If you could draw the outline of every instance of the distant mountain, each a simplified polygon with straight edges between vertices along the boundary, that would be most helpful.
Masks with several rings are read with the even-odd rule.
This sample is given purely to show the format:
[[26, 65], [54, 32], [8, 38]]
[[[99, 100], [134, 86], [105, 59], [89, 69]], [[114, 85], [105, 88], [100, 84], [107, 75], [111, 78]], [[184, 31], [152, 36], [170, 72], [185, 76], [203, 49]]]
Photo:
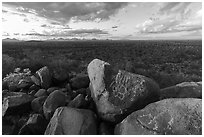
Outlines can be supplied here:
[[25, 41], [28, 42], [45, 42], [41, 40], [27, 40], [29, 41]]
[[10, 39], [12, 38], [5, 38], [7, 39], [2, 39], [2, 41], [9, 42], [19, 42], [20, 40], [14, 38]]

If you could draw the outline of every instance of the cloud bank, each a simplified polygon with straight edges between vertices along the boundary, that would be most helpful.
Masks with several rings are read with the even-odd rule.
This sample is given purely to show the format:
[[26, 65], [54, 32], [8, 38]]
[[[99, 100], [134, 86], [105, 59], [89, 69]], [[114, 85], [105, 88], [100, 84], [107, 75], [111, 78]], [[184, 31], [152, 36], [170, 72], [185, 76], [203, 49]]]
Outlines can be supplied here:
[[5, 2], [2, 4], [7, 4], [17, 6], [19, 11], [27, 12], [35, 14], [39, 16], [50, 18], [56, 20], [63, 22], [69, 22], [70, 19], [73, 19], [77, 21], [93, 21], [97, 19], [100, 20], [105, 20], [109, 19], [112, 15], [116, 14], [120, 9], [128, 4], [129, 3], [119, 2], [114, 2], [110, 3], [101, 2], [97, 3], [91, 2], [16, 2], [8, 3], [10, 2]]

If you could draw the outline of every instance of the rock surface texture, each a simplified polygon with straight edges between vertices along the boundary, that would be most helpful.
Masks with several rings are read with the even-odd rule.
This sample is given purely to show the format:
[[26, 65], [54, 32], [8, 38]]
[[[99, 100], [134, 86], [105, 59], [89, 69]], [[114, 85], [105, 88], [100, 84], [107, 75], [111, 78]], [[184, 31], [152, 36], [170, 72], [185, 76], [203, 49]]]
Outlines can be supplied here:
[[45, 135], [93, 135], [97, 134], [96, 126], [96, 122], [94, 113], [92, 111], [83, 109], [78, 109], [66, 107], [59, 107], [55, 112], [52, 118], [49, 123], [45, 132]]
[[120, 123], [115, 127], [115, 134], [120, 135], [152, 135], [156, 134], [171, 135], [201, 135], [202, 133], [202, 100], [200, 99], [186, 98], [188, 99], [167, 99], [150, 104], [143, 109], [132, 113]]
[[157, 101], [159, 98], [159, 86], [151, 79], [144, 76], [131, 73], [122, 70], [118, 70], [118, 72], [113, 71], [112, 67], [109, 63], [102, 61], [98, 59], [94, 59], [88, 66], [88, 73], [90, 81], [90, 88], [92, 96], [96, 104], [99, 115], [102, 119], [109, 121], [116, 122], [123, 120], [127, 115], [136, 110], [140, 109], [144, 107], [149, 103]]

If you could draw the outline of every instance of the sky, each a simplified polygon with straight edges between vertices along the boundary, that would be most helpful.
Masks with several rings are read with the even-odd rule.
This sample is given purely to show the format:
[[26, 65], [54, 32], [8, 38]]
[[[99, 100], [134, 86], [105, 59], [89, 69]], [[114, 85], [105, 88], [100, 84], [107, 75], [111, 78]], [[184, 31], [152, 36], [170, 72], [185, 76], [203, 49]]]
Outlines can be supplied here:
[[202, 2], [191, 2], [193, 3], [185, 2], [171, 2], [167, 3], [157, 2], [132, 2], [128, 3], [114, 2], [98, 2], [94, 3], [86, 2], [81, 3], [79, 2], [2, 2], [2, 26], [3, 30], [2, 35], [3, 38], [15, 38], [21, 40], [38, 40], [57, 39], [61, 38], [66, 39], [76, 38], [83, 39], [90, 39], [94, 38], [98, 39], [131, 40], [143, 40], [166, 39], [202, 39]]

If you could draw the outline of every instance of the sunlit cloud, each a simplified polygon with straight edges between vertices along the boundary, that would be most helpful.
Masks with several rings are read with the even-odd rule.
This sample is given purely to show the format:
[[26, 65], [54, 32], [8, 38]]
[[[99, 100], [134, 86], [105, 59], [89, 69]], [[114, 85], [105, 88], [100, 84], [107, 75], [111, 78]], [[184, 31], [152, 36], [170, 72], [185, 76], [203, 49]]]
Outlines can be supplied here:
[[22, 2], [14, 2], [10, 3], [4, 2], [2, 5], [2, 17], [3, 31], [2, 36], [5, 38], [31, 39], [33, 38], [40, 39], [65, 38], [86, 38], [88, 39], [93, 38], [104, 39], [108, 38], [112, 39], [150, 39], [175, 38], [185, 39], [190, 38], [197, 39], [202, 37], [202, 10], [201, 3], [176, 2], [166, 3], [124, 3], [117, 2], [111, 3], [106, 3], [102, 2], [98, 3], [89, 2], [77, 3], [73, 2], [69, 3], [55, 2], [28, 2], [30, 3]]

